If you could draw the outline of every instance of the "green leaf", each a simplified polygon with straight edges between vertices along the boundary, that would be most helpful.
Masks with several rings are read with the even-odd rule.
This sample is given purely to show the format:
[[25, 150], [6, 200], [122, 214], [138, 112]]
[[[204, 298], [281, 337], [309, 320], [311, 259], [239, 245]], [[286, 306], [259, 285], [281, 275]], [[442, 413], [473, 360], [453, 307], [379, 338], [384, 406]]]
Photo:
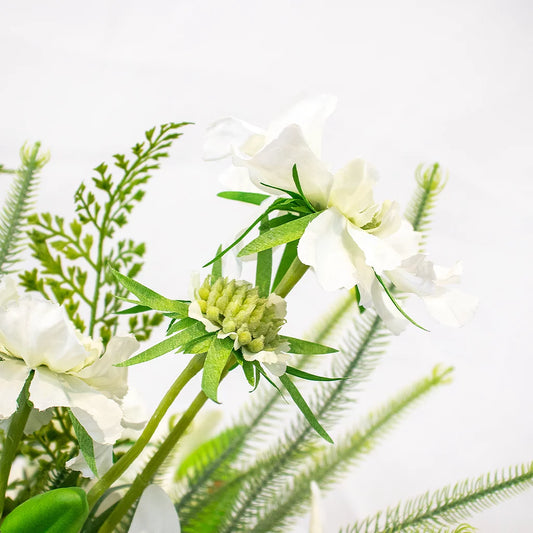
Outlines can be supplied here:
[[122, 367], [130, 366], [148, 361], [154, 359], [179, 348], [185, 344], [201, 336], [205, 335], [205, 329], [203, 324], [196, 322], [196, 324], [164, 340], [131, 358], [113, 366]]
[[[222, 277], [223, 273], [222, 272], [222, 258], [220, 257], [215, 261], [213, 262], [212, 269], [211, 277], [213, 283], [218, 279]], [[222, 246], [219, 246], [217, 250], [217, 256], [219, 255], [222, 249]]]
[[256, 369], [252, 362], [245, 360], [244, 360], [242, 364], [243, 371], [246, 378], [250, 386], [254, 387], [254, 391], [255, 389], [256, 383], [255, 379], [256, 373]]
[[171, 300], [159, 294], [138, 282], [122, 274], [110, 267], [109, 267], [112, 273], [121, 284], [138, 298], [141, 305], [145, 305], [155, 310], [171, 312], [180, 314], [185, 318], [188, 314], [188, 303], [178, 300]]
[[174, 320], [169, 326], [166, 333], [167, 336], [171, 335], [177, 332], [195, 325], [199, 321], [189, 317], [178, 320]]
[[333, 441], [326, 431], [318, 421], [301, 394], [297, 388], [293, 383], [287, 374], [284, 374], [279, 378], [282, 383], [301, 412], [312, 427], [323, 439], [332, 444], [333, 444]]
[[248, 255], [272, 248], [279, 245], [299, 239], [303, 234], [307, 226], [313, 219], [317, 217], [319, 213], [312, 213], [272, 229], [260, 235], [241, 250], [238, 255], [240, 257]]
[[[259, 252], [257, 256], [256, 271], [256, 280], [255, 284], [258, 289], [260, 297], [267, 298], [270, 292], [270, 288], [272, 273], [272, 250], [270, 249]], [[269, 228], [269, 222], [267, 217], [262, 222], [259, 228], [260, 234], [264, 234]]]
[[338, 350], [327, 346], [309, 341], [304, 340], [280, 335], [279, 338], [283, 341], [287, 341], [290, 345], [289, 353], [308, 355], [318, 355], [334, 353], [338, 352]]
[[304, 193], [300, 182], [296, 164], [294, 164], [292, 168], [292, 174], [293, 180], [298, 191], [306, 205], [312, 213], [317, 211], [315, 210], [306, 197]]
[[228, 337], [221, 339], [216, 336], [207, 353], [202, 378], [202, 390], [209, 398], [218, 403], [217, 396], [218, 386], [225, 366], [233, 350], [234, 341]]
[[274, 279], [273, 286], [273, 290], [275, 290], [283, 278], [289, 268], [293, 262], [297, 255], [297, 251], [298, 241], [293, 241], [286, 244]]
[[269, 195], [259, 193], [236, 191], [226, 191], [220, 192], [217, 196], [227, 199], [239, 201], [256, 205], [260, 205], [265, 199], [269, 198]]
[[337, 381], [346, 379], [347, 378], [329, 377], [320, 376], [303, 371], [289, 366], [287, 366], [286, 373], [294, 376], [303, 379], [311, 381]]
[[385, 284], [381, 277], [374, 271], [376, 278], [380, 284], [383, 288], [385, 292], [392, 302], [398, 311], [410, 322], [417, 327], [429, 333], [429, 330], [423, 327], [416, 322], [403, 310]]
[[142, 305], [135, 305], [131, 307], [123, 310], [118, 311], [114, 314], [120, 315], [124, 315], [141, 313], [153, 310], [150, 307]]
[[356, 301], [360, 314], [363, 314], [366, 310], [366, 308], [364, 306], [360, 305], [361, 296], [360, 294], [359, 287], [356, 285], [354, 288], [354, 290]]
[[87, 464], [96, 477], [98, 475], [95, 457], [93, 441], [85, 429], [79, 422], [70, 409], [69, 410], [69, 415], [72, 422], [74, 431], [79, 444], [80, 449]]
[[2, 533], [78, 533], [88, 515], [89, 510], [85, 491], [77, 487], [70, 487], [56, 489], [40, 494], [29, 499], [14, 509], [4, 520], [1, 527]]

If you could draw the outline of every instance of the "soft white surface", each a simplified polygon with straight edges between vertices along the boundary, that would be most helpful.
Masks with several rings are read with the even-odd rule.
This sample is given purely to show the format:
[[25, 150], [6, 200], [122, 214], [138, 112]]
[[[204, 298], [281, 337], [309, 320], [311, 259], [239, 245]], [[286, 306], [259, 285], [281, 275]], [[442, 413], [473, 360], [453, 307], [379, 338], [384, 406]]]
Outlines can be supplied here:
[[[454, 383], [426, 400], [325, 502], [326, 531], [428, 488], [533, 458], [533, 439], [530, 332], [532, 196], [532, 7], [526, 0], [425, 2], [407, 1], [206, 1], [98, 2], [2, 2], [0, 9], [0, 162], [16, 165], [18, 148], [25, 140], [41, 140], [53, 156], [43, 175], [38, 206], [68, 215], [74, 188], [99, 162], [135, 143], [150, 125], [172, 120], [195, 120], [151, 184], [146, 200], [134, 213], [126, 234], [150, 241], [147, 263], [140, 280], [170, 295], [186, 297], [190, 272], [207, 260], [218, 243], [236, 233], [256, 211], [216, 198], [218, 172], [225, 164], [201, 162], [202, 135], [209, 122], [229, 114], [265, 127], [278, 111], [302, 93], [330, 92], [339, 95], [339, 107], [326, 126], [324, 156], [337, 169], [359, 154], [374, 163], [381, 175], [376, 198], [393, 197], [405, 204], [412, 189], [412, 173], [418, 162], [438, 160], [450, 170], [451, 180], [438, 205], [430, 246], [434, 260], [444, 265], [464, 258], [464, 288], [481, 297], [480, 309], [471, 324], [459, 331], [434, 326], [431, 335], [411, 328], [394, 343], [356, 410], [372, 405], [441, 362], [456, 366]], [[531, 532], [533, 491], [470, 520], [484, 532]], [[299, 334], [332, 296], [322, 294], [311, 276], [292, 293], [289, 304], [290, 333]], [[182, 364], [168, 356], [131, 373], [153, 406]], [[222, 387], [221, 396], [226, 406], [247, 401], [247, 387], [235, 379], [232, 386]], [[297, 531], [307, 531], [304, 520]]]

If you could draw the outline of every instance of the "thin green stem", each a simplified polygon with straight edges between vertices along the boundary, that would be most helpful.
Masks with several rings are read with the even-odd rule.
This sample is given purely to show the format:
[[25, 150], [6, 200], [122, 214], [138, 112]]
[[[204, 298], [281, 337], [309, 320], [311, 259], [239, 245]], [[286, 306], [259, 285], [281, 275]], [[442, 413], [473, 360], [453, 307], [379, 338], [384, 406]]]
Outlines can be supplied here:
[[34, 375], [34, 369], [29, 374], [21, 391], [17, 400], [17, 409], [12, 416], [8, 432], [5, 438], [2, 455], [0, 462], [0, 519], [4, 511], [5, 496], [12, 464], [16, 456], [26, 423], [32, 408], [32, 404], [29, 400], [29, 388]]
[[149, 442], [159, 424], [179, 393], [183, 388], [202, 368], [205, 360], [205, 354], [200, 354], [193, 357], [187, 366], [178, 377], [169, 389], [157, 407], [142, 433], [135, 443], [99, 480], [91, 489], [88, 494], [88, 499], [89, 507], [92, 508], [97, 501], [104, 493], [126, 470], [140, 454]]
[[275, 293], [282, 297], [286, 297], [288, 294], [296, 284], [303, 276], [309, 268], [309, 266], [304, 264], [296, 257], [291, 265], [275, 289]]
[[193, 401], [187, 410], [150, 460], [144, 469], [136, 478], [128, 491], [116, 507], [100, 529], [98, 533], [112, 533], [122, 518], [134, 503], [141, 495], [145, 488], [150, 484], [153, 477], [157, 471], [171, 452], [194, 418], [206, 401], [208, 397], [201, 391]]

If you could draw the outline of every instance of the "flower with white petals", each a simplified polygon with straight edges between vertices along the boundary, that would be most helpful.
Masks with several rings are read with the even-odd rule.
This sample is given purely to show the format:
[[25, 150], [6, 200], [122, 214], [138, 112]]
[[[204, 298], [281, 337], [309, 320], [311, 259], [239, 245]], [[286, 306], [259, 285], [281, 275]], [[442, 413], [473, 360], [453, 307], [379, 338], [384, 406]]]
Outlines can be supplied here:
[[0, 359], [0, 419], [7, 419], [17, 410], [17, 398], [30, 372], [34, 372], [29, 391], [29, 396], [35, 410], [42, 412], [54, 407], [68, 407], [95, 442], [102, 444], [112, 444], [121, 436], [123, 415], [122, 401], [128, 390], [127, 381], [127, 369], [113, 366], [125, 360], [140, 346], [132, 336], [114, 337], [110, 340], [104, 354], [102, 343], [82, 335], [73, 325], [63, 308], [34, 293], [19, 294], [14, 279], [5, 276], [0, 283]]
[[[235, 154], [243, 158], [248, 158], [253, 156], [277, 137], [284, 128], [292, 124], [300, 125], [304, 138], [316, 155], [320, 158], [321, 150], [323, 124], [335, 109], [337, 98], [330, 95], [319, 95], [300, 100], [272, 121], [266, 129], [249, 124], [233, 117], [229, 117], [218, 120], [208, 128], [204, 145], [204, 159], [209, 160], [221, 159]], [[221, 177], [222, 183], [231, 190], [258, 190], [250, 182], [248, 175], [245, 169], [233, 166], [227, 169]]]
[[173, 503], [163, 489], [153, 483], [145, 489], [141, 497], [129, 529], [129, 533], [180, 533], [181, 531], [178, 515]]

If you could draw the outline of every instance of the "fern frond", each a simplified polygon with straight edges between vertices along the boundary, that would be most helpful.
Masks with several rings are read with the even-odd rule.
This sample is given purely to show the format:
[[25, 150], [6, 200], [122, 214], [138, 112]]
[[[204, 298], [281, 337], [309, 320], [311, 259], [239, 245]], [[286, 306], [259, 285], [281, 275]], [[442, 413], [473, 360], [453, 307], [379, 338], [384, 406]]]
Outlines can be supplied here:
[[22, 234], [28, 213], [32, 206], [38, 182], [38, 173], [49, 160], [49, 154], [39, 153], [41, 143], [36, 143], [31, 147], [24, 145], [20, 151], [21, 165], [15, 174], [14, 180], [8, 193], [2, 210], [0, 214], [0, 275], [14, 272], [12, 268], [24, 246]]
[[273, 498], [267, 509], [263, 509], [257, 520], [256, 525], [249, 532], [258, 533], [281, 532], [287, 531], [294, 518], [305, 511], [310, 498], [310, 483], [315, 480], [323, 490], [329, 488], [348, 472], [350, 466], [357, 463], [364, 456], [374, 449], [377, 444], [390, 432], [399, 421], [400, 417], [408, 412], [419, 401], [437, 386], [447, 383], [452, 369], [437, 366], [430, 375], [420, 380], [408, 388], [375, 412], [370, 414], [360, 425], [359, 429], [348, 432], [337, 440], [335, 446], [325, 448], [314, 456], [296, 476], [291, 479], [279, 494], [283, 494], [282, 502]]
[[511, 497], [516, 495], [533, 486], [533, 462], [525, 465], [520, 465], [504, 470], [486, 474], [478, 478], [463, 481], [453, 486], [447, 486], [435, 492], [428, 492], [416, 498], [407, 501], [345, 529], [345, 533], [386, 533], [407, 532], [412, 533], [426, 530], [430, 528], [441, 528], [453, 526], [476, 513], [498, 504]]
[[420, 164], [415, 171], [415, 178], [417, 185], [415, 192], [407, 208], [405, 215], [406, 219], [411, 223], [414, 229], [422, 234], [421, 245], [421, 252], [426, 240], [427, 240], [432, 213], [437, 197], [444, 188], [447, 181], [447, 175], [443, 176], [442, 172], [438, 163], [426, 167]]

